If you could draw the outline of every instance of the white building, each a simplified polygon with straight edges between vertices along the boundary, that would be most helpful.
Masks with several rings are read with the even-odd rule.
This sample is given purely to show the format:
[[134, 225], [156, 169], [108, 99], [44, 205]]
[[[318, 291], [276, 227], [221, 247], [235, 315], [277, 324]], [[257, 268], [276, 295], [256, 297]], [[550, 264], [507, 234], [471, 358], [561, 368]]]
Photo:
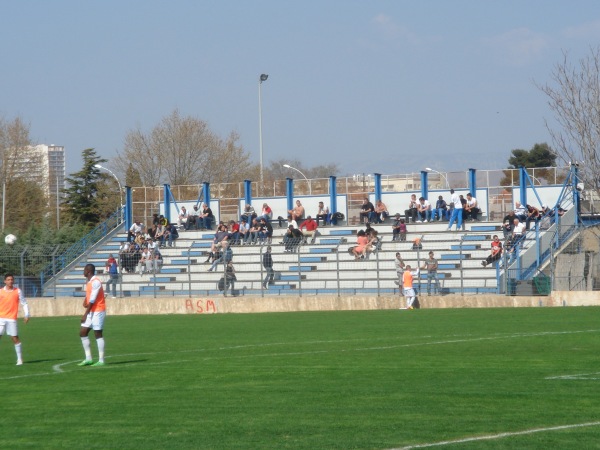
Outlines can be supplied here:
[[16, 152], [9, 155], [6, 163], [10, 166], [8, 172], [14, 174], [18, 173], [22, 177], [31, 181], [38, 183], [42, 188], [49, 199], [55, 199], [62, 196], [61, 192], [65, 185], [65, 159], [64, 146], [39, 144]]

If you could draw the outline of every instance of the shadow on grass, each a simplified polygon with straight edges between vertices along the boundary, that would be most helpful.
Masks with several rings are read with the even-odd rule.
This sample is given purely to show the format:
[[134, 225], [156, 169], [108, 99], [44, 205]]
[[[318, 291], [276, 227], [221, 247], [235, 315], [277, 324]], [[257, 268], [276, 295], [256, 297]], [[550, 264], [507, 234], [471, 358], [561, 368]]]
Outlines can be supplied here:
[[147, 362], [149, 360], [147, 359], [140, 359], [136, 360], [130, 360], [124, 361], [108, 362], [107, 365], [115, 366], [116, 365], [132, 364], [139, 363]]

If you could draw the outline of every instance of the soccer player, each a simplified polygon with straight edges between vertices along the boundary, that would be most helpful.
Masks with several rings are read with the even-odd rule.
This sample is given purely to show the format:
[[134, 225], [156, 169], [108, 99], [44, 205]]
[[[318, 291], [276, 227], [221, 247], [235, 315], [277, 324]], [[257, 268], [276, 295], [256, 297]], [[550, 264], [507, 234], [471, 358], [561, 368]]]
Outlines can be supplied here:
[[19, 366], [23, 364], [21, 345], [18, 335], [17, 324], [17, 319], [19, 303], [22, 305], [25, 317], [24, 321], [26, 325], [29, 320], [29, 310], [27, 302], [22, 292], [19, 288], [14, 287], [14, 275], [10, 274], [6, 274], [4, 278], [5, 286], [0, 291], [0, 337], [5, 333], [10, 336], [14, 344], [17, 357], [17, 365]]
[[[86, 295], [83, 304], [85, 311], [81, 319], [81, 323], [80, 336], [85, 354], [85, 359], [77, 365], [82, 366], [104, 366], [104, 349], [103, 326], [106, 313], [105, 308], [105, 297], [101, 281], [95, 274], [95, 266], [92, 264], [87, 264], [84, 268], [83, 276], [87, 279], [86, 288]], [[88, 334], [93, 327], [99, 355], [98, 362], [93, 363]]]
[[404, 271], [403, 276], [403, 281], [404, 295], [406, 298], [406, 307], [400, 309], [413, 309], [413, 303], [416, 297], [416, 295], [413, 286], [413, 279], [414, 275], [419, 275], [419, 270], [417, 269], [414, 273], [411, 269], [411, 266], [407, 264]]

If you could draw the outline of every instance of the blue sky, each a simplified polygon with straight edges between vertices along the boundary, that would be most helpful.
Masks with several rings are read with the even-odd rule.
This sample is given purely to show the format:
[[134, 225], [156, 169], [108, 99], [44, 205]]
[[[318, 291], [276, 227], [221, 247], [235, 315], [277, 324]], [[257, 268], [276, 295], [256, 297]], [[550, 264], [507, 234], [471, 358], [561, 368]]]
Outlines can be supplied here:
[[268, 0], [246, 1], [13, 1], [3, 0], [0, 22], [1, 73], [0, 116], [10, 120], [18, 115], [31, 124], [31, 136], [36, 143], [64, 145], [68, 156], [67, 172], [81, 168], [81, 149], [94, 146], [101, 156], [110, 159], [121, 149], [126, 132], [138, 126], [147, 131], [175, 109], [206, 121], [220, 136], [236, 130], [243, 146], [258, 163], [258, 78], [261, 73], [270, 74], [262, 89], [264, 161], [299, 158], [308, 166], [337, 162], [342, 174], [378, 172], [388, 175], [419, 171], [427, 166], [442, 170], [486, 169], [506, 167], [511, 148], [530, 148], [537, 142], [550, 141], [543, 119], [553, 120], [546, 99], [533, 82], [545, 84], [564, 50], [577, 60], [600, 42], [600, 3], [596, 0], [456, 1], [308, 0], [300, 2]]

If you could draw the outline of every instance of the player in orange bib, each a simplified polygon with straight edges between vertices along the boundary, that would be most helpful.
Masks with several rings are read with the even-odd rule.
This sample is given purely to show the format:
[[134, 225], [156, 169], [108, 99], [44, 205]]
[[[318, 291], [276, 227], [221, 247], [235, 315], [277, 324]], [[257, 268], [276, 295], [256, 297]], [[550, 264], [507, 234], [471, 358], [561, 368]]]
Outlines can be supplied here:
[[399, 309], [413, 309], [413, 306], [412, 306], [416, 296], [413, 286], [413, 279], [415, 275], [418, 276], [420, 271], [418, 269], [413, 272], [410, 265], [406, 265], [405, 270], [403, 274], [403, 281], [404, 295], [406, 299], [406, 307]]
[[[82, 306], [86, 309], [81, 319], [81, 323], [80, 336], [85, 354], [85, 359], [77, 365], [82, 366], [94, 365], [92, 366], [104, 366], [104, 349], [103, 326], [106, 313], [105, 296], [101, 281], [95, 274], [95, 266], [92, 264], [87, 264], [84, 268], [83, 274], [87, 280], [86, 287], [86, 295]], [[89, 332], [93, 328], [98, 349], [99, 357], [98, 362], [93, 363], [90, 345]]]
[[17, 319], [19, 304], [23, 307], [25, 324], [29, 322], [29, 310], [27, 302], [21, 290], [14, 286], [14, 276], [11, 274], [6, 274], [4, 278], [5, 286], [0, 291], [0, 337], [5, 333], [10, 336], [14, 344], [17, 357], [17, 361], [16, 365], [22, 365], [23, 363], [21, 348], [21, 341], [19, 340], [17, 326]]

